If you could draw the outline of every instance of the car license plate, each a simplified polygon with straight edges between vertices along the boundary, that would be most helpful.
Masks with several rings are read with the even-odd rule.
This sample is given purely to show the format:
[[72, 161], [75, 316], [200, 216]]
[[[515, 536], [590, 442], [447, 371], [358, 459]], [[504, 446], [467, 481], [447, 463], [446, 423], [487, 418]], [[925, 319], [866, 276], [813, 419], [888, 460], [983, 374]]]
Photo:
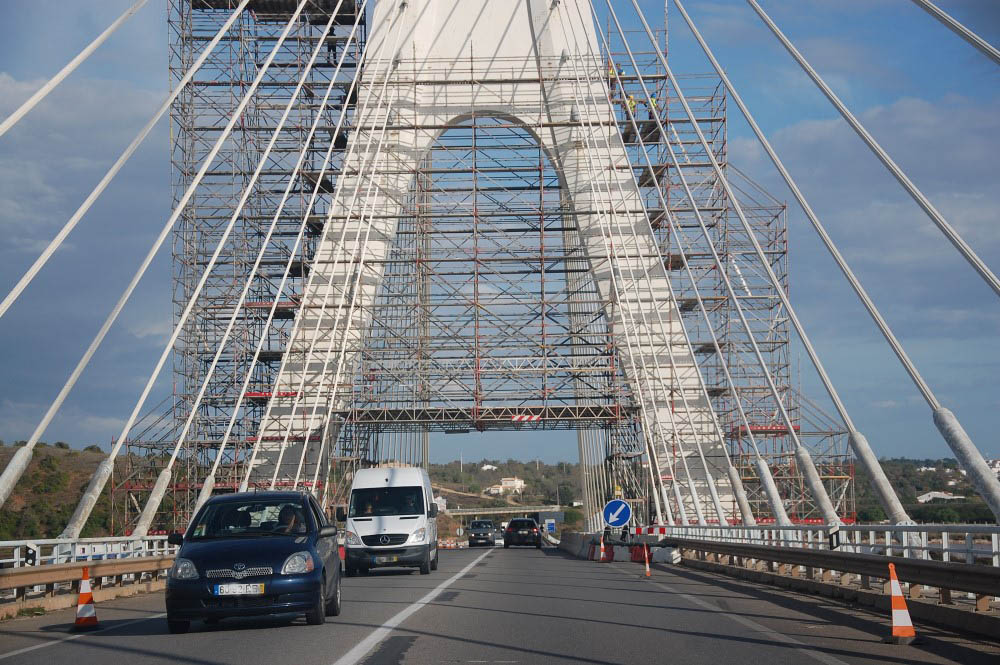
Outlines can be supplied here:
[[230, 584], [224, 584], [216, 585], [215, 591], [215, 595], [222, 596], [247, 595], [263, 595], [264, 591], [265, 585], [261, 583], [254, 584], [242, 583], [232, 583]]
[[397, 556], [377, 556], [375, 559], [376, 564], [394, 563], [398, 561], [399, 557]]
[[525, 530], [520, 530], [518, 533], [521, 535], [527, 535], [528, 532]]

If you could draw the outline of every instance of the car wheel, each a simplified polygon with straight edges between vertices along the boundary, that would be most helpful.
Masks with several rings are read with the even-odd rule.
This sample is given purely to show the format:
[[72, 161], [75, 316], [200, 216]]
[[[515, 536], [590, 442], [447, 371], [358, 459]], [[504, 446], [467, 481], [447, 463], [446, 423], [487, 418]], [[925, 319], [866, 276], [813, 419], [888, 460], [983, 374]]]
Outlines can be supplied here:
[[435, 549], [435, 554], [433, 559], [431, 563], [431, 571], [437, 571], [439, 564], [439, 551]]
[[429, 575], [431, 571], [431, 561], [430, 552], [428, 548], [424, 561], [420, 564], [419, 571], [421, 575]]
[[326, 607], [325, 596], [326, 580], [324, 576], [313, 607], [304, 614], [308, 625], [320, 625], [325, 623], [325, 605]]
[[347, 577], [354, 577], [358, 575], [358, 569], [350, 564], [345, 564], [345, 573]]
[[341, 581], [338, 576], [333, 596], [326, 604], [325, 611], [326, 616], [339, 616], [341, 613]]
[[190, 628], [190, 621], [180, 620], [173, 620], [168, 617], [167, 621], [168, 629], [171, 634], [180, 634], [187, 633]]
[[537, 549], [541, 549], [542, 548], [542, 544], [540, 541], [536, 543], [536, 547]]

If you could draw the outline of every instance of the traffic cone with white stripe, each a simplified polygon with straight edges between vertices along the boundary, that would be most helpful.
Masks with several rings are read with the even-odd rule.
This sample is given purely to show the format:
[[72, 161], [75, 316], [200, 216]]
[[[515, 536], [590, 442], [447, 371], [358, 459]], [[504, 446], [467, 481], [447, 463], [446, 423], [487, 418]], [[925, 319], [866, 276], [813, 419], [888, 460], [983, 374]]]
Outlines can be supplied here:
[[599, 557], [598, 562], [605, 562], [605, 548], [603, 538], [603, 533], [600, 537], [600, 542]]
[[645, 563], [645, 577], [651, 577], [651, 572], [649, 562], [649, 545], [644, 543], [642, 546], [643, 548]]
[[908, 645], [913, 643], [917, 638], [893, 563], [889, 563], [891, 601], [892, 634], [883, 640], [888, 643]]
[[80, 582], [78, 604], [76, 618], [74, 626], [74, 630], [83, 630], [96, 628], [98, 624], [89, 575], [89, 568], [85, 566], [82, 572], [82, 578]]

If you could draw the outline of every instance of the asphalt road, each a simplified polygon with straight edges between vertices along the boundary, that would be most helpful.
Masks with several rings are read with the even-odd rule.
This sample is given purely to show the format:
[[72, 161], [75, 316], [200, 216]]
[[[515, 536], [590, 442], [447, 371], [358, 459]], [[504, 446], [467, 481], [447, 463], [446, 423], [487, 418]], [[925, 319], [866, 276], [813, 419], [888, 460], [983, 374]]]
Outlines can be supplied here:
[[441, 551], [441, 568], [430, 576], [385, 570], [370, 577], [344, 579], [344, 613], [321, 626], [307, 626], [300, 617], [225, 621], [213, 628], [197, 623], [188, 635], [168, 635], [165, 624], [162, 593], [102, 603], [98, 608], [100, 632], [72, 633], [73, 610], [0, 623], [0, 665], [55, 663], [78, 665], [215, 664], [326, 665], [415, 663], [579, 663], [602, 664], [686, 663], [724, 664], [838, 663], [1000, 663], [1000, 645], [917, 626], [925, 642], [918, 646], [885, 645], [880, 640], [887, 630], [884, 617], [822, 599], [757, 587], [718, 576], [671, 567], [655, 569], [652, 579], [643, 578], [640, 565], [625, 563], [601, 564], [570, 559], [554, 548]]

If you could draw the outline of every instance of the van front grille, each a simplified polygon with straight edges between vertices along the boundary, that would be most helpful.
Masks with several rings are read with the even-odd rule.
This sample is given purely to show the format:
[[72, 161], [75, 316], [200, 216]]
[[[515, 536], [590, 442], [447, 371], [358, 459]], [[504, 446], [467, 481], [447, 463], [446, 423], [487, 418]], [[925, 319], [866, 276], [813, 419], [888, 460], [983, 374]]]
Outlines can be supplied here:
[[409, 534], [380, 534], [378, 535], [370, 535], [362, 537], [362, 542], [367, 546], [377, 547], [378, 546], [397, 546], [406, 542], [409, 538]]

